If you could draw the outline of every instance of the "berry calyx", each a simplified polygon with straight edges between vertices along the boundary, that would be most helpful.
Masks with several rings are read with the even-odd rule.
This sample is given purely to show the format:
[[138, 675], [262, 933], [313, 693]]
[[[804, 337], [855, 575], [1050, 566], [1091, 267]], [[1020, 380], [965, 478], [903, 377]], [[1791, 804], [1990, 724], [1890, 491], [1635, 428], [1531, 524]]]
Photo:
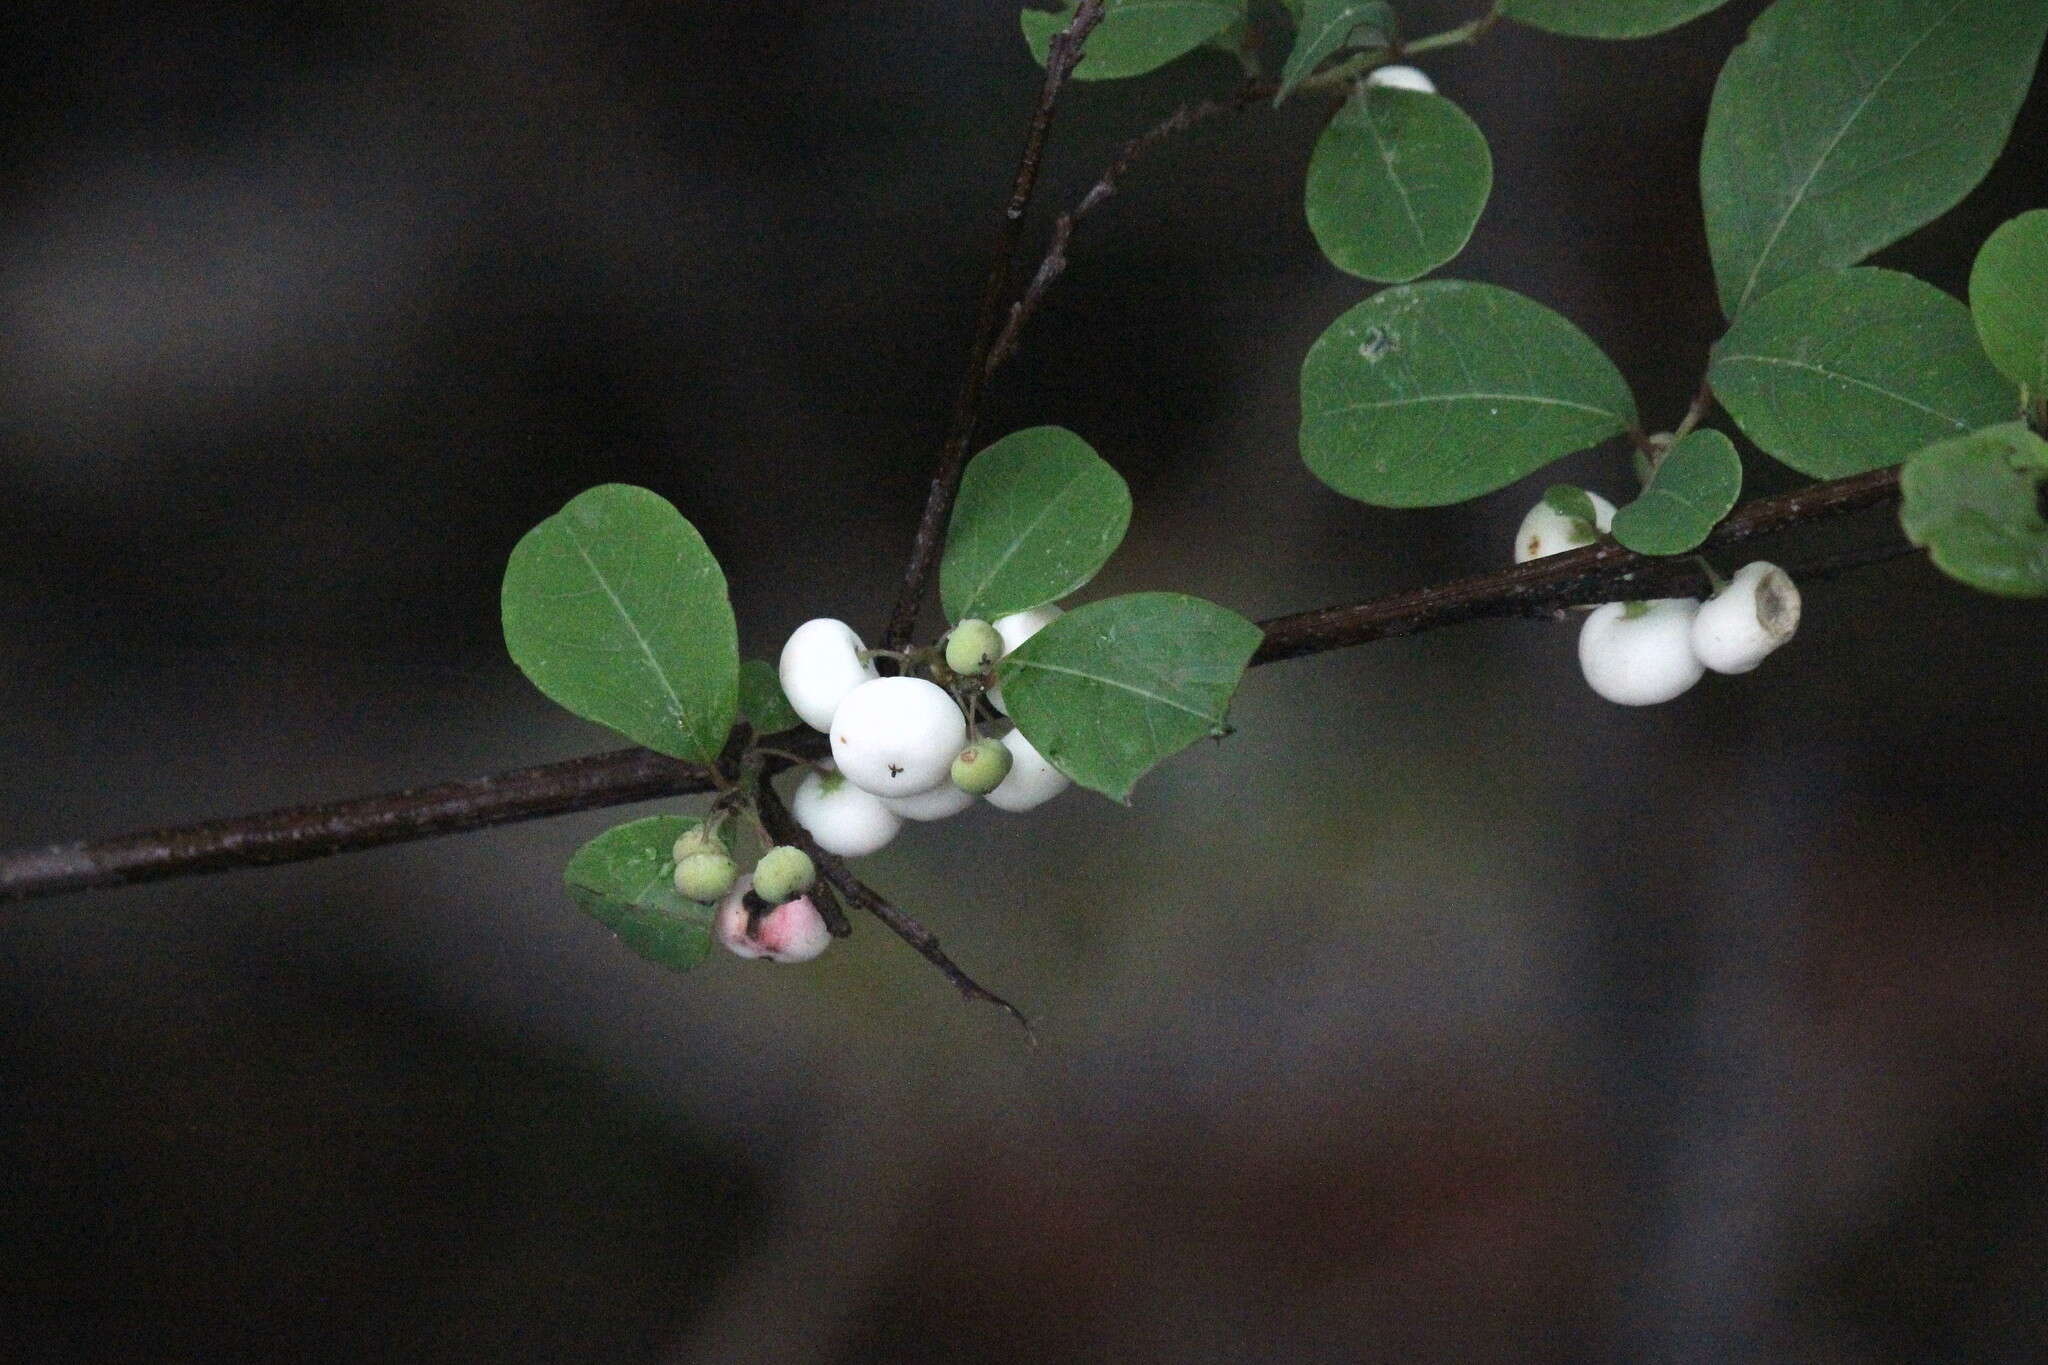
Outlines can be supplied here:
[[1794, 582], [1779, 567], [1759, 560], [1745, 566], [1701, 608], [1691, 625], [1691, 644], [1701, 663], [1719, 673], [1736, 674], [1751, 671], [1796, 633], [1801, 613], [1801, 596]]
[[995, 790], [1009, 775], [1014, 765], [1014, 755], [1003, 743], [992, 740], [982, 740], [961, 750], [952, 762], [950, 772], [952, 785], [960, 791], [976, 796], [985, 796]]
[[1585, 679], [1599, 696], [1622, 705], [1637, 706], [1666, 702], [1689, 690], [1705, 672], [1692, 647], [1691, 630], [1700, 605], [1696, 599], [1661, 599], [1647, 602], [1607, 603], [1588, 614], [1579, 636], [1578, 653]]
[[1045, 759], [1020, 731], [1013, 731], [1001, 741], [1012, 760], [1011, 771], [985, 798], [990, 804], [1007, 811], [1020, 812], [1031, 810], [1058, 795], [1071, 785], [1071, 780]]
[[720, 944], [742, 958], [788, 964], [812, 961], [830, 945], [831, 935], [816, 907], [808, 896], [799, 896], [775, 906], [756, 916], [746, 903], [753, 879], [743, 877], [719, 904], [713, 923], [713, 935]]
[[777, 905], [808, 892], [815, 885], [816, 869], [813, 860], [803, 849], [790, 845], [779, 845], [767, 850], [759, 860], [752, 875], [754, 891], [766, 902]]
[[967, 677], [979, 677], [988, 671], [1004, 651], [1003, 639], [994, 626], [984, 620], [969, 618], [958, 623], [946, 637], [944, 649], [945, 663], [954, 673]]
[[788, 638], [779, 657], [778, 676], [789, 703], [806, 724], [819, 731], [826, 731], [837, 708], [855, 688], [879, 676], [872, 664], [863, 658], [864, 645], [857, 634], [845, 622], [830, 618], [818, 618], [805, 622]]
[[859, 788], [878, 796], [906, 796], [928, 791], [946, 780], [952, 759], [966, 742], [966, 725], [957, 704], [940, 686], [920, 678], [898, 676], [863, 683], [848, 694], [833, 716], [830, 732], [834, 760], [841, 774]]
[[737, 869], [733, 859], [722, 850], [712, 852], [697, 852], [688, 854], [677, 861], [673, 880], [677, 892], [691, 900], [707, 904], [718, 901], [730, 891], [737, 877]]
[[901, 819], [872, 794], [856, 786], [836, 771], [821, 767], [805, 775], [789, 802], [792, 815], [824, 851], [843, 857], [864, 857], [886, 846], [901, 829]]

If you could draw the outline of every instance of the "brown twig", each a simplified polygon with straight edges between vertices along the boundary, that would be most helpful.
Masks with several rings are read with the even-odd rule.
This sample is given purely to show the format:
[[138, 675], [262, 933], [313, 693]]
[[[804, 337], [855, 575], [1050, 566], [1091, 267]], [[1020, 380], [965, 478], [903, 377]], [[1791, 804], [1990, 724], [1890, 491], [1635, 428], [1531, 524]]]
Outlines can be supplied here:
[[[1546, 615], [1567, 606], [1669, 594], [1704, 579], [1699, 570], [1684, 558], [1651, 558], [1606, 542], [1497, 571], [1362, 603], [1297, 613], [1261, 622], [1266, 637], [1251, 661], [1259, 665], [1489, 617]], [[1702, 548], [1713, 550], [1803, 523], [1838, 516], [1888, 503], [1898, 492], [1898, 470], [1884, 469], [1757, 500], [1736, 510], [1716, 528]]]
[[1035, 1042], [1031, 1026], [1025, 1015], [1006, 1000], [982, 986], [955, 964], [941, 948], [938, 938], [916, 918], [887, 900], [858, 878], [842, 859], [825, 851], [797, 824], [765, 774], [757, 786], [757, 803], [764, 823], [777, 841], [793, 844], [809, 853], [820, 872], [822, 890], [826, 887], [871, 914], [937, 968], [967, 1000], [993, 1004], [1010, 1014]]
[[1119, 180], [1140, 157], [1164, 141], [1220, 114], [1238, 112], [1272, 95], [1276, 87], [1271, 83], [1248, 83], [1233, 97], [1183, 105], [1144, 133], [1127, 141], [1076, 206], [1056, 219], [1047, 250], [1022, 296], [1010, 306], [1001, 332], [986, 358], [983, 379], [990, 378], [1014, 353], [1020, 331], [1038, 309], [1048, 291], [1068, 267], [1066, 252], [1076, 225], [1117, 192]]
[[999, 230], [997, 246], [979, 306], [970, 356], [914, 539], [912, 551], [882, 641], [882, 648], [901, 648], [913, 636], [919, 611], [940, 551], [972, 437], [987, 376], [987, 358], [1000, 329], [1002, 300], [1009, 290], [1012, 266], [1026, 211], [1036, 187], [1043, 150], [1059, 94], [1082, 55], [1085, 40], [1103, 16], [1103, 0], [1081, 0], [1071, 22], [1050, 40], [1044, 79]]
[[[298, 861], [577, 811], [713, 789], [708, 770], [634, 749], [409, 790], [0, 855], [0, 901], [15, 901], [180, 876]], [[1462, 580], [1364, 602], [1277, 617], [1261, 623], [1266, 636], [1252, 663], [1266, 664], [1489, 617], [1550, 615], [1565, 606], [1680, 590], [1699, 582], [1699, 571], [1686, 559], [1650, 559], [1604, 543]], [[1710, 549], [1888, 504], [1897, 493], [1897, 470], [1880, 470], [1753, 501], [1734, 512], [1706, 542]], [[1904, 553], [1897, 541], [1818, 568], [1838, 572]], [[780, 742], [808, 756], [824, 756], [825, 737], [809, 733]], [[1795, 567], [1795, 578], [1813, 571]]]

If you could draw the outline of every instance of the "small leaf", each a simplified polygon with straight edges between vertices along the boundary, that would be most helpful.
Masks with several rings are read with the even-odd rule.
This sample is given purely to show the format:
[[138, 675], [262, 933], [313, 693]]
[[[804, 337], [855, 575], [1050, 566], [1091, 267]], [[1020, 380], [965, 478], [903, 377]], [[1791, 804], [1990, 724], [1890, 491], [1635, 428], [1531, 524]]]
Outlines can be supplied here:
[[1373, 85], [1350, 96], [1319, 138], [1308, 169], [1305, 198], [1307, 220], [1323, 253], [1340, 269], [1372, 281], [1405, 282], [1443, 265], [1464, 249], [1486, 204], [1492, 184], [1492, 159], [1483, 133], [1449, 100], [1434, 94]]
[[516, 663], [545, 695], [584, 719], [608, 726], [647, 747], [676, 758], [708, 763], [719, 755], [736, 716], [738, 659], [736, 628], [723, 573], [701, 537], [667, 500], [643, 488], [611, 483], [585, 491], [523, 537], [509, 558], [500, 600], [507, 648]]
[[675, 888], [673, 846], [680, 834], [702, 822], [677, 816], [655, 816], [618, 825], [589, 841], [570, 860], [564, 873], [568, 889], [578, 906], [615, 932], [634, 952], [656, 964], [685, 972], [702, 961], [709, 951], [713, 908], [684, 898]]
[[1553, 511], [1583, 525], [1586, 532], [1585, 539], [1590, 542], [1597, 534], [1598, 513], [1590, 495], [1582, 487], [1566, 484], [1556, 484], [1545, 490], [1543, 501]]
[[997, 671], [1007, 710], [1033, 745], [1055, 766], [1078, 783], [1122, 802], [1140, 777], [1159, 762], [1204, 737], [1223, 734], [1226, 709], [1247, 663], [1263, 637], [1258, 625], [1200, 598], [1169, 593], [1138, 593], [1095, 602], [1064, 614], [1003, 659]]
[[2038, 0], [1778, 0], [1759, 18], [1726, 64], [1715, 89], [1704, 139], [1701, 172], [1707, 234], [1723, 306], [1731, 318], [1786, 281], [1813, 271], [1852, 265], [1947, 211], [1983, 178], [2003, 146], [2029, 86], [2048, 21], [2048, 5]]
[[1911, 456], [1901, 473], [1903, 529], [1914, 544], [1927, 547], [1935, 564], [1951, 577], [1987, 592], [2012, 597], [2048, 597], [2048, 523], [2041, 515], [2040, 493], [2048, 478], [2048, 444], [2021, 423], [2010, 423], [1935, 444]]
[[2035, 210], [2008, 221], [1991, 235], [1978, 254], [1970, 280], [1970, 305], [1978, 335], [1992, 362], [2036, 402], [2048, 395], [2048, 210]]
[[1715, 349], [1709, 377], [1714, 392], [1746, 434], [1768, 453], [1810, 477], [1830, 479], [1897, 463], [1929, 442], [2012, 418], [2018, 397], [1983, 355], [1963, 304], [1912, 276], [1872, 267], [1812, 274], [1779, 288], [1746, 308]]
[[773, 735], [798, 727], [804, 723], [790, 705], [781, 685], [777, 668], [763, 660], [747, 660], [741, 666], [738, 686], [740, 713], [757, 735]]
[[1634, 403], [1624, 380], [1605, 355], [1567, 320], [1531, 300], [1497, 286], [1442, 280], [1384, 290], [1341, 316], [1313, 345], [1303, 366], [1301, 447], [1309, 469], [1337, 492], [1374, 505], [1400, 507], [1447, 505], [1482, 495], [1626, 429], [1636, 421]]
[[1531, 26], [1570, 36], [1609, 39], [1639, 38], [1667, 31], [1726, 4], [1726, 0], [1504, 0], [1500, 12], [1506, 17]]
[[1014, 432], [986, 448], [966, 466], [940, 567], [941, 602], [948, 620], [991, 618], [1039, 606], [1067, 595], [1093, 578], [1124, 538], [1132, 509], [1126, 482], [1079, 435], [1052, 425]]
[[[1082, 58], [1072, 73], [1077, 80], [1116, 79], [1143, 75], [1195, 49], [1245, 17], [1246, 0], [1105, 0], [1103, 18], [1085, 41]], [[1070, 0], [1057, 13], [1025, 8], [1021, 15], [1022, 30], [1033, 57], [1042, 66], [1046, 62], [1051, 38], [1071, 23], [1079, 0]]]
[[1395, 30], [1395, 16], [1387, 0], [1308, 0], [1301, 13], [1296, 38], [1282, 72], [1274, 102], [1277, 106], [1300, 82], [1308, 77], [1325, 59], [1349, 47], [1386, 47]]
[[1731, 441], [1719, 431], [1701, 429], [1691, 432], [1664, 454], [1648, 486], [1635, 501], [1615, 512], [1612, 534], [1622, 545], [1643, 555], [1675, 555], [1695, 549], [1733, 508], [1741, 490], [1742, 472], [1741, 460]]

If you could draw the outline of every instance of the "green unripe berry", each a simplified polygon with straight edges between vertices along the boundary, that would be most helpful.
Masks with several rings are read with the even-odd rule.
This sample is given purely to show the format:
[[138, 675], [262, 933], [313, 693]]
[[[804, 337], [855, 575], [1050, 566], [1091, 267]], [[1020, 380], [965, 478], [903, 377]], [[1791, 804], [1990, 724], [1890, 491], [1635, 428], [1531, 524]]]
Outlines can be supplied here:
[[716, 852], [693, 852], [677, 862], [674, 880], [677, 891], [689, 899], [704, 903], [715, 903], [729, 892], [737, 878], [737, 869], [733, 859], [721, 850]]
[[755, 893], [770, 904], [779, 905], [809, 891], [815, 883], [816, 872], [812, 858], [802, 849], [791, 845], [778, 845], [766, 851], [759, 861], [753, 874]]
[[985, 620], [971, 618], [962, 621], [950, 632], [945, 641], [945, 662], [955, 674], [971, 677], [983, 675], [1003, 653], [1003, 639], [993, 626]]
[[985, 795], [1001, 784], [1012, 768], [1013, 756], [1003, 744], [984, 740], [964, 748], [953, 761], [950, 772], [952, 782], [961, 789], [978, 796]]
[[676, 840], [673, 849], [673, 857], [679, 865], [692, 855], [709, 853], [726, 854], [728, 850], [721, 838], [702, 823], [691, 824]]

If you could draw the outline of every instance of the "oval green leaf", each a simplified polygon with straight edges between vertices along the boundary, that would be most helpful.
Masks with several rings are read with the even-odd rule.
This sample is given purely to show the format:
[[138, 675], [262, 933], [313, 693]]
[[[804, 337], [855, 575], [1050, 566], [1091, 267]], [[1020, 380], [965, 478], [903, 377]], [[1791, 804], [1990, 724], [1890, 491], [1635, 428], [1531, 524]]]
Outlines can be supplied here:
[[1743, 473], [1740, 458], [1728, 436], [1708, 428], [1692, 431], [1665, 453], [1645, 491], [1634, 501], [1616, 512], [1611, 530], [1616, 540], [1627, 548], [1646, 555], [1675, 555], [1695, 549], [1733, 508], [1740, 493]]
[[700, 821], [674, 816], [656, 816], [616, 826], [586, 843], [569, 861], [564, 875], [569, 892], [579, 907], [615, 932], [626, 945], [643, 958], [676, 971], [686, 971], [700, 963], [709, 952], [713, 908], [685, 898], [675, 890], [673, 846], [680, 834]]
[[1627, 383], [1604, 354], [1568, 321], [1534, 301], [1495, 286], [1456, 281], [1433, 281], [1385, 290], [1341, 316], [1313, 345], [1303, 366], [1301, 449], [1309, 469], [1337, 492], [1371, 504], [1394, 507], [1447, 505], [1491, 492], [1554, 461], [1627, 429], [1636, 419]]
[[790, 705], [782, 688], [776, 666], [761, 660], [747, 660], [741, 666], [738, 685], [740, 713], [757, 735], [773, 735], [799, 727], [804, 723]]
[[1198, 598], [1172, 593], [1139, 593], [1103, 600], [1067, 612], [1003, 659], [997, 671], [1007, 710], [1034, 747], [1076, 782], [1122, 802], [1145, 771], [1199, 739], [1224, 734], [1226, 709], [1248, 662], [1264, 636], [1258, 626], [1235, 613]]
[[[1246, 0], [1106, 0], [1102, 19], [1088, 37], [1073, 75], [1076, 80], [1118, 79], [1143, 75], [1197, 48], [1245, 18]], [[1025, 8], [1020, 25], [1032, 55], [1041, 66], [1046, 62], [1051, 38], [1070, 24], [1079, 2], [1072, 0], [1056, 12]]]
[[1866, 267], [1822, 272], [1788, 283], [1745, 309], [1715, 349], [1708, 377], [1716, 395], [1748, 436], [1773, 457], [1814, 478], [1830, 479], [1894, 464], [1931, 442], [2012, 418], [2017, 394], [1985, 357], [1963, 304], [1930, 285], [1899, 272]]
[[1274, 102], [1276, 106], [1327, 58], [1349, 47], [1386, 47], [1395, 32], [1395, 16], [1387, 0], [1309, 0], [1299, 17], [1296, 37], [1283, 71]]
[[1708, 239], [1723, 307], [1732, 318], [1780, 284], [1812, 271], [1854, 264], [1947, 211], [1984, 177], [2004, 144], [2029, 85], [2048, 22], [2048, 5], [2038, 0], [1778, 0], [1752, 26], [1747, 41], [1733, 52], [1717, 83], [1705, 134], [1701, 172]]
[[647, 489], [613, 483], [585, 491], [520, 539], [508, 562], [500, 597], [507, 650], [524, 673], [548, 697], [583, 718], [608, 726], [647, 748], [681, 759], [709, 763], [723, 748], [737, 712], [738, 641], [725, 578], [703, 539], [669, 502]]
[[1464, 249], [1487, 202], [1492, 183], [1492, 161], [1483, 133], [1454, 103], [1438, 95], [1374, 85], [1350, 96], [1319, 138], [1307, 173], [1305, 203], [1309, 226], [1328, 260], [1344, 271], [1372, 281], [1406, 282], [1439, 267]]
[[1607, 39], [1639, 38], [1667, 31], [1726, 4], [1726, 0], [1504, 0], [1499, 11], [1506, 17], [1531, 26], [1570, 36]]
[[2048, 479], [2048, 444], [2021, 423], [2010, 423], [1932, 445], [1909, 458], [1901, 472], [1901, 524], [1912, 543], [1926, 547], [1936, 565], [1951, 577], [1990, 593], [2015, 597], [2048, 597], [2048, 522], [2041, 517], [2040, 491]]
[[991, 618], [1039, 606], [1064, 596], [1091, 580], [1123, 540], [1132, 510], [1126, 481], [1079, 436], [1061, 427], [1043, 426], [1012, 433], [986, 448], [969, 463], [963, 476], [940, 568], [941, 602], [948, 620]]
[[2035, 210], [2008, 221], [1989, 237], [1977, 256], [1970, 280], [1970, 307], [1980, 340], [1993, 363], [2035, 402], [2048, 395], [2048, 210]]

